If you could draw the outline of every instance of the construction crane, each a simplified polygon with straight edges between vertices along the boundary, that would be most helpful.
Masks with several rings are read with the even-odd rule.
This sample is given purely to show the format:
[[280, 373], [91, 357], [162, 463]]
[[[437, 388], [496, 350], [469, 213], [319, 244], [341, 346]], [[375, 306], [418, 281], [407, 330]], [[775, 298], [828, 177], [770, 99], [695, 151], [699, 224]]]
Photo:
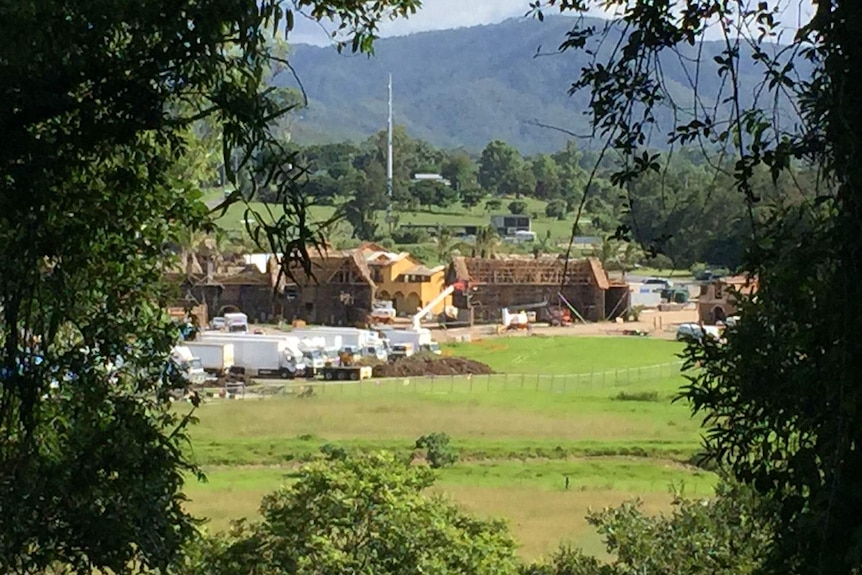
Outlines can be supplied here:
[[426, 314], [447, 297], [453, 293], [456, 289], [463, 292], [468, 288], [464, 282], [459, 280], [450, 285], [417, 312], [411, 319], [411, 325], [414, 330], [420, 329], [421, 325], [421, 320]]

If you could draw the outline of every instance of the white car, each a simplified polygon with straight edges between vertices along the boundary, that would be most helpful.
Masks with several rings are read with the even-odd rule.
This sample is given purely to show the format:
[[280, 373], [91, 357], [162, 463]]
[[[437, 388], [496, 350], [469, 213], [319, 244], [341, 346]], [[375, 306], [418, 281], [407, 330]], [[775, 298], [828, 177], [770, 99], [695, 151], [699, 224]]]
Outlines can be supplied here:
[[211, 329], [216, 330], [224, 330], [226, 326], [226, 321], [224, 317], [215, 317], [211, 320], [210, 325]]
[[721, 336], [719, 329], [715, 326], [702, 326], [696, 323], [687, 323], [679, 325], [676, 335], [676, 341], [682, 341], [695, 340], [700, 341], [705, 335], [715, 340], [719, 340]]

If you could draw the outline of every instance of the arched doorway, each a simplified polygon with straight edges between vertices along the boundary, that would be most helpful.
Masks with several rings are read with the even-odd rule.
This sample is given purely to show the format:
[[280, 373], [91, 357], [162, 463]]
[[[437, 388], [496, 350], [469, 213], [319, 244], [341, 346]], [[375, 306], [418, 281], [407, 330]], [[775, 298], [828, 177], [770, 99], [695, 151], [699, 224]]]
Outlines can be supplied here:
[[384, 290], [381, 290], [377, 292], [376, 299], [378, 300], [387, 301], [391, 301], [391, 297], [388, 291]]
[[415, 315], [420, 308], [422, 307], [422, 303], [419, 295], [415, 292], [407, 293], [405, 304], [407, 311], [410, 315]]
[[712, 311], [712, 318], [714, 323], [722, 322], [722, 323], [726, 322], [726, 314], [724, 310], [721, 306], [716, 306]]
[[403, 293], [398, 291], [393, 294], [392, 298], [393, 306], [398, 314], [401, 315], [408, 312], [406, 305], [405, 297]]
[[218, 316], [223, 317], [225, 313], [241, 313], [241, 310], [237, 307], [233, 305], [225, 305], [220, 308]]

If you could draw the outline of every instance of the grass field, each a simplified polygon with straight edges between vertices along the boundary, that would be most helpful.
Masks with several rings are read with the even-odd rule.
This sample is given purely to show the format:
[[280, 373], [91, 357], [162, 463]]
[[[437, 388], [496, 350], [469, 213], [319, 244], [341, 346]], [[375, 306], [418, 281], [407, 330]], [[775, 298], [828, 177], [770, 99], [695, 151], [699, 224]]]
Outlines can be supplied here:
[[[398, 212], [399, 224], [430, 225], [442, 224], [450, 226], [469, 225], [485, 226], [490, 224], [490, 214], [478, 206], [472, 210], [466, 210], [457, 205], [446, 209], [425, 210], [416, 212]], [[562, 242], [568, 239], [571, 229], [571, 221], [545, 217], [545, 202], [533, 199], [525, 199], [528, 205], [527, 215], [537, 214], [538, 218], [533, 218], [532, 229], [542, 238], [549, 230], [553, 242]], [[246, 205], [237, 204], [230, 207], [218, 221], [219, 225], [228, 230], [245, 230]], [[320, 222], [327, 221], [335, 213], [335, 208], [327, 206], [315, 206], [310, 209], [310, 220]], [[282, 214], [281, 207], [253, 202], [252, 208], [262, 214], [267, 214], [268, 208], [277, 216]], [[333, 241], [349, 236], [349, 227], [344, 224], [332, 233], [343, 236], [342, 238], [329, 238]], [[206, 196], [206, 200], [216, 200], [220, 193], [213, 193]], [[505, 205], [509, 202], [504, 202], [503, 208], [496, 213], [509, 213]], [[382, 230], [383, 216], [381, 212], [379, 219]]]
[[[315, 396], [301, 399], [288, 395], [265, 400], [212, 402], [200, 410], [200, 422], [193, 430], [193, 456], [206, 470], [209, 482], [189, 484], [190, 509], [211, 520], [213, 529], [223, 529], [231, 518], [253, 516], [262, 495], [289, 481], [299, 462], [313, 456], [326, 442], [356, 449], [389, 449], [408, 455], [417, 436], [436, 431], [447, 432], [462, 456], [458, 465], [441, 470], [436, 488], [478, 514], [507, 518], [526, 558], [550, 552], [562, 542], [571, 542], [600, 553], [600, 542], [583, 519], [588, 509], [617, 504], [639, 496], [648, 510], [658, 511], [668, 506], [670, 484], [684, 484], [688, 494], [709, 494], [715, 477], [684, 464], [698, 448], [698, 427], [685, 405], [670, 402], [683, 379], [669, 368], [629, 380], [617, 377], [603, 383], [597, 378], [556, 375], [673, 363], [680, 348], [676, 343], [633, 338], [532, 338], [491, 340], [448, 347], [447, 352], [477, 358], [510, 375], [468, 378], [403, 379], [347, 385], [317, 386]], [[514, 376], [529, 369], [546, 376]], [[565, 476], [570, 477], [570, 490], [564, 490]]]
[[493, 338], [470, 343], [454, 344], [447, 347], [447, 353], [470, 358], [486, 363], [499, 373], [566, 373], [571, 374], [614, 369], [656, 365], [680, 360], [676, 356], [682, 349], [677, 342], [651, 340], [646, 338], [620, 337], [610, 341], [606, 338], [588, 338], [532, 336], [523, 337]]

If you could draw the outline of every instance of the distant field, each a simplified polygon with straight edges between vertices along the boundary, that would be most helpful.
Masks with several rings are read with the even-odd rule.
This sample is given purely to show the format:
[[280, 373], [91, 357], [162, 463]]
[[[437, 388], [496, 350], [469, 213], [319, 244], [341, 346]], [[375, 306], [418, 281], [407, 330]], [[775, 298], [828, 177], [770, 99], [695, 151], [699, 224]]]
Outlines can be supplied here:
[[466, 357], [487, 363], [496, 371], [503, 373], [520, 373], [569, 374], [662, 364], [679, 361], [678, 355], [682, 350], [682, 345], [676, 342], [632, 337], [556, 337], [532, 336], [523, 337], [494, 338], [468, 343], [447, 345], [446, 353]]
[[[565, 541], [585, 546], [590, 552], [601, 552], [599, 541], [583, 519], [589, 507], [612, 505], [639, 496], [651, 512], [668, 506], [670, 484], [684, 484], [687, 494], [709, 494], [715, 477], [684, 464], [698, 448], [698, 426], [684, 404], [670, 402], [683, 380], [672, 366], [650, 371], [646, 366], [673, 362], [680, 346], [671, 342], [624, 338], [524, 337], [485, 341], [448, 347], [447, 352], [484, 360], [506, 375], [428, 379], [408, 378], [343, 385], [316, 385], [314, 397], [302, 399], [289, 395], [262, 400], [208, 402], [199, 412], [200, 422], [193, 430], [193, 457], [206, 469], [210, 482], [189, 484], [190, 510], [209, 518], [214, 529], [223, 529], [231, 518], [254, 516], [261, 496], [288, 481], [299, 463], [315, 455], [323, 444], [332, 443], [350, 449], [388, 449], [408, 456], [417, 437], [438, 430], [449, 434], [462, 459], [456, 466], [442, 470], [436, 488], [476, 513], [508, 519], [525, 557], [537, 557]], [[589, 371], [613, 374], [618, 367], [636, 374], [641, 366], [641, 377], [590, 377]], [[547, 375], [521, 376], [527, 367]], [[570, 477], [570, 490], [563, 489], [566, 475]]]
[[[445, 209], [411, 212], [397, 212], [400, 224], [429, 225], [439, 224], [452, 226], [467, 225], [490, 225], [490, 215], [479, 206], [470, 211], [457, 206]], [[527, 215], [538, 214], [538, 218], [533, 219], [533, 230], [542, 238], [549, 230], [553, 242], [563, 242], [567, 240], [571, 230], [571, 222], [567, 220], [560, 220], [544, 217], [545, 202], [533, 199], [524, 199], [528, 204]], [[228, 230], [245, 230], [246, 205], [232, 205], [218, 221], [219, 225]], [[335, 207], [323, 206], [315, 206], [310, 209], [310, 214], [313, 221], [323, 222], [331, 218], [335, 211]], [[271, 218], [270, 211], [278, 218], [283, 212], [280, 207], [253, 202], [250, 207], [266, 218]], [[340, 236], [349, 237], [349, 229], [345, 223], [340, 226]], [[205, 199], [212, 200], [218, 199], [221, 192], [208, 194]], [[502, 209], [494, 213], [508, 213], [506, 200]], [[379, 217], [382, 229], [383, 218], [381, 213]]]

